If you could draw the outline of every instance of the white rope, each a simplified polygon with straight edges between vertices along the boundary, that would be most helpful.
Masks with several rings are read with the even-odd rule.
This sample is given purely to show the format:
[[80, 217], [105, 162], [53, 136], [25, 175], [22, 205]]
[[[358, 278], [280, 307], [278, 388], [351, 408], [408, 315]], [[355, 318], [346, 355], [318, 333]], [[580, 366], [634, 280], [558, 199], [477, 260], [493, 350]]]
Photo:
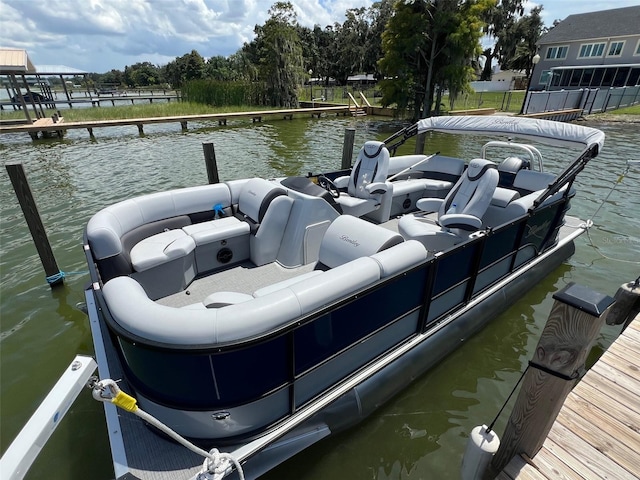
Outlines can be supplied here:
[[210, 475], [214, 475], [218, 478], [220, 478], [230, 471], [232, 464], [236, 469], [240, 480], [244, 480], [244, 474], [241, 465], [231, 454], [219, 451], [215, 448], [208, 452], [198, 447], [190, 442], [166, 425], [148, 413], [138, 407], [135, 399], [120, 390], [115, 381], [110, 379], [106, 379], [94, 383], [90, 386], [93, 390], [93, 398], [99, 401], [113, 403], [117, 406], [134, 414], [143, 420], [155, 427], [180, 444], [197, 454], [205, 458], [202, 469], [196, 478], [201, 479], [211, 478]]
[[[640, 262], [610, 257], [602, 253], [591, 237], [590, 233], [590, 229], [593, 225], [593, 220], [598, 214], [613, 192], [616, 189], [617, 185], [621, 183], [630, 169], [631, 165], [636, 165], [640, 161], [633, 161], [629, 160], [624, 171], [623, 172], [614, 183], [608, 193], [602, 201], [589, 220], [587, 220], [585, 230], [587, 234], [590, 244], [594, 249], [602, 258], [613, 261], [635, 265], [640, 264]], [[581, 229], [584, 225], [579, 225]]]

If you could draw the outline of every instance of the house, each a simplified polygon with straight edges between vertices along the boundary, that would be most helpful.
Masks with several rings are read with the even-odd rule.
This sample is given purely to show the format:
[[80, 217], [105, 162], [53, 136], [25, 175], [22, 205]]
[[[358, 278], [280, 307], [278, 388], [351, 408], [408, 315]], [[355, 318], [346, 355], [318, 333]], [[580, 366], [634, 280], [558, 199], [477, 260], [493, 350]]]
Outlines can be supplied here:
[[640, 84], [640, 6], [635, 6], [587, 13], [570, 15], [540, 38], [538, 42], [540, 60], [532, 73], [530, 90], [551, 90], [632, 86]]

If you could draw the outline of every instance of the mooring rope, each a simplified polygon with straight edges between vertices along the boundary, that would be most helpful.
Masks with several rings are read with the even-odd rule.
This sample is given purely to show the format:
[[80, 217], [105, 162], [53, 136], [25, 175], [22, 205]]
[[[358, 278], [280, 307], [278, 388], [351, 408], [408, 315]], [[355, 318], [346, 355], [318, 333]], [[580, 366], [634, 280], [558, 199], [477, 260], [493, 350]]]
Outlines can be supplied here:
[[524, 370], [507, 398], [491, 423], [486, 429], [486, 433], [492, 432], [493, 427], [509, 401], [527, 372], [529, 368], [530, 364], [528, 364]]
[[627, 162], [626, 168], [614, 183], [606, 196], [602, 201], [589, 220], [585, 223], [580, 225], [585, 229], [590, 244], [600, 256], [608, 260], [631, 264], [636, 265], [640, 264], [640, 261], [633, 261], [615, 258], [608, 256], [601, 252], [599, 248], [593, 240], [590, 234], [590, 228], [593, 224], [593, 220], [598, 214], [613, 192], [623, 180], [625, 176], [629, 171], [632, 164], [631, 162]]
[[89, 273], [88, 270], [83, 271], [71, 272], [67, 272], [60, 270], [59, 272], [53, 275], [45, 277], [48, 284], [51, 284], [56, 283], [65, 278], [69, 275], [81, 275]]
[[137, 416], [160, 430], [174, 440], [195, 453], [205, 458], [202, 469], [196, 478], [206, 480], [212, 475], [221, 476], [233, 466], [235, 467], [240, 480], [244, 480], [244, 474], [240, 464], [230, 453], [220, 452], [214, 448], [209, 453], [190, 442], [156, 418], [138, 407], [136, 399], [121, 391], [113, 379], [106, 379], [99, 381], [95, 378], [87, 386], [92, 389], [92, 394], [95, 399], [102, 402], [109, 402]]

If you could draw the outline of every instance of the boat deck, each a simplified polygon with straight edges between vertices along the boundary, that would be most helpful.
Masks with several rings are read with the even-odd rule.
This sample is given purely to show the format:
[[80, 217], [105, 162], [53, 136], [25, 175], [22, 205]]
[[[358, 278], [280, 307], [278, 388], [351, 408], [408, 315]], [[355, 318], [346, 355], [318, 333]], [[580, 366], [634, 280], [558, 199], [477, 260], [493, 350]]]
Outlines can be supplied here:
[[[203, 301], [209, 295], [214, 292], [228, 291], [246, 294], [250, 295], [260, 288], [280, 282], [311, 271], [315, 268], [315, 263], [300, 266], [292, 268], [286, 268], [276, 263], [267, 264], [259, 267], [249, 261], [244, 262], [211, 275], [204, 276], [194, 280], [185, 291], [179, 292], [157, 300], [159, 304], [178, 308]], [[398, 219], [392, 219], [380, 225], [380, 226], [398, 233]]]
[[587, 373], [569, 395], [541, 449], [533, 459], [525, 459], [521, 456], [516, 456], [497, 478], [501, 480], [512, 480], [521, 479], [536, 480], [585, 478], [636, 479], [640, 473], [640, 383], [640, 316], [637, 316], [626, 329]]

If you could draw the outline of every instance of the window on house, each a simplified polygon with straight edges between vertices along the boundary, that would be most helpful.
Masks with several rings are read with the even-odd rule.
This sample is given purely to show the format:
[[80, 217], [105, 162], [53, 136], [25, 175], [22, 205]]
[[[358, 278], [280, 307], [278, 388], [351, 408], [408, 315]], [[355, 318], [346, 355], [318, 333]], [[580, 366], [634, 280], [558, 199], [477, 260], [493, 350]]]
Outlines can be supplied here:
[[561, 46], [557, 47], [550, 47], [547, 49], [546, 58], [550, 60], [555, 59], [562, 59], [566, 58], [568, 50], [568, 46]]
[[601, 86], [605, 87], [609, 87], [612, 86], [613, 79], [617, 70], [617, 68], [606, 68], [603, 77], [601, 84]]
[[622, 68], [618, 68], [618, 70], [614, 78], [612, 86], [617, 87], [621, 87], [626, 85], [626, 82], [628, 75], [629, 77], [630, 69], [629, 67], [620, 67]]
[[589, 69], [584, 69], [582, 77], [580, 82], [580, 86], [585, 87], [589, 87], [591, 83], [591, 81], [593, 77], [594, 69], [592, 68], [587, 68]]
[[593, 44], [587, 44], [581, 45], [579, 54], [577, 58], [601, 57], [603, 55], [606, 44], [604, 43], [595, 43]]
[[577, 69], [572, 71], [572, 74], [569, 82], [569, 86], [578, 86], [580, 85], [580, 81], [582, 74], [582, 69]]
[[638, 43], [637, 43], [634, 55], [640, 55], [640, 40], [638, 40]]
[[544, 70], [541, 74], [539, 78], [538, 83], [540, 85], [546, 85], [549, 80], [549, 79], [551, 76], [551, 70]]
[[603, 68], [598, 68], [597, 70], [596, 68], [593, 77], [591, 81], [591, 86], [593, 87], [597, 87], [601, 86], [602, 81], [604, 74], [605, 73]]
[[620, 56], [624, 45], [624, 41], [619, 41], [621, 42], [611, 42], [610, 45], [607, 56]]

